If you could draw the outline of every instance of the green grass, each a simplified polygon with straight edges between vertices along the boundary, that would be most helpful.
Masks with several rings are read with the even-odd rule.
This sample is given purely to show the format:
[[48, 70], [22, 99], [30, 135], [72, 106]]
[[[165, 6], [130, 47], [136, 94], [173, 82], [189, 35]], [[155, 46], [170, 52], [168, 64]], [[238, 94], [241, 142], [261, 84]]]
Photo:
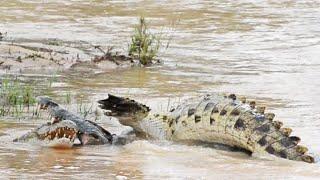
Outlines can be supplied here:
[[131, 37], [131, 41], [129, 45], [128, 55], [139, 59], [139, 60], [142, 65], [147, 65], [152, 64], [153, 60], [157, 57], [161, 44], [161, 35], [157, 35], [150, 32], [148, 25], [144, 17], [140, 17], [138, 26], [137, 24], [134, 30], [134, 34]]
[[[5, 78], [0, 79], [0, 116], [13, 117], [18, 118], [22, 118], [31, 117], [32, 112], [32, 118], [40, 118], [41, 116], [40, 112], [37, 106], [36, 97], [40, 92], [36, 93], [34, 84], [28, 84], [23, 82], [17, 78], [15, 78], [8, 76], [3, 77]], [[81, 114], [85, 118], [90, 114], [94, 113], [93, 108], [93, 104], [87, 104], [84, 100], [82, 96], [77, 102], [77, 113]], [[66, 91], [64, 95], [60, 100], [66, 105], [72, 105], [72, 99], [73, 97], [70, 91]], [[46, 92], [51, 89], [52, 89], [51, 85], [55, 78], [51, 78], [46, 82], [48, 83], [47, 87]], [[56, 78], [56, 75], [52, 76]]]
[[20, 116], [24, 111], [29, 112], [31, 105], [33, 108], [36, 103], [33, 86], [24, 84], [22, 83], [17, 79], [10, 79], [9, 77], [5, 77], [2, 81], [2, 86], [0, 89], [0, 115], [2, 116], [11, 115], [16, 116]]
[[[15, 78], [7, 75], [4, 78], [0, 79], [0, 116], [19, 118], [41, 118], [41, 112], [38, 108], [36, 100], [36, 96], [42, 94], [42, 92], [36, 92], [34, 83], [28, 84], [20, 80], [16, 76]], [[76, 102], [76, 112], [83, 116], [85, 119], [89, 115], [94, 113], [93, 106], [95, 105], [87, 103], [84, 99], [82, 95]], [[72, 106], [72, 100], [75, 95], [72, 95], [70, 89], [64, 93], [64, 94], [60, 99], [61, 102], [68, 106]], [[54, 79], [57, 76], [55, 75], [47, 81], [48, 85], [44, 84], [46, 88], [45, 92], [47, 92], [53, 88], [51, 86]]]
[[81, 97], [80, 102], [77, 103], [77, 113], [81, 114], [84, 118], [87, 118], [88, 115], [93, 113], [93, 104], [89, 104], [85, 103], [83, 99]]
[[57, 81], [58, 77], [57, 79], [57, 73], [55, 73], [51, 75], [48, 79], [48, 88], [52, 88], [52, 84]]
[[69, 90], [68, 92], [66, 92], [65, 96], [64, 103], [70, 105], [71, 103], [71, 94]]

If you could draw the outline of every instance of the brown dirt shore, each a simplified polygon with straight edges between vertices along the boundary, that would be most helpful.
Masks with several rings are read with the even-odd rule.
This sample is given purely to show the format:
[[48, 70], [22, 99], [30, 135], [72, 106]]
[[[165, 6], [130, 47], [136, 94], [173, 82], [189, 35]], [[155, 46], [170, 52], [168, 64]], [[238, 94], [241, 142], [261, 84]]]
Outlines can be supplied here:
[[[26, 70], [49, 71], [60, 71], [71, 70], [82, 71], [103, 72], [113, 70], [120, 68], [127, 68], [140, 65], [137, 61], [129, 57], [115, 53], [108, 53], [110, 52], [102, 53], [100, 49], [99, 55], [73, 47], [58, 45], [53, 45], [36, 42], [16, 42], [0, 41], [0, 73], [9, 72], [22, 72]], [[92, 51], [97, 51], [93, 46]]]

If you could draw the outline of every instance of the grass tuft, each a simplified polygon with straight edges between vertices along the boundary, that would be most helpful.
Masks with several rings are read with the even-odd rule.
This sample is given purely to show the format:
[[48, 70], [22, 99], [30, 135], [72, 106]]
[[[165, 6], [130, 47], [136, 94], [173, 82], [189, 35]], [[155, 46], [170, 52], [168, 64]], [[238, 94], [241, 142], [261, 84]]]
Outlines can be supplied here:
[[2, 80], [2, 85], [0, 89], [0, 115], [3, 116], [9, 115], [20, 116], [25, 110], [29, 113], [30, 107], [35, 105], [36, 101], [34, 94], [34, 89], [32, 86], [23, 84], [17, 79], [11, 79], [7, 77]]
[[85, 103], [83, 99], [81, 97], [80, 102], [77, 103], [77, 113], [79, 113], [85, 118], [87, 118], [89, 114], [95, 113], [93, 111], [93, 104], [89, 104]]
[[149, 29], [146, 21], [144, 17], [140, 17], [138, 26], [137, 24], [134, 30], [134, 34], [131, 37], [131, 42], [129, 45], [128, 55], [132, 57], [138, 58], [141, 64], [143, 65], [147, 65], [152, 64], [153, 60], [156, 58], [160, 48], [161, 44], [161, 35], [158, 35], [151, 33]]

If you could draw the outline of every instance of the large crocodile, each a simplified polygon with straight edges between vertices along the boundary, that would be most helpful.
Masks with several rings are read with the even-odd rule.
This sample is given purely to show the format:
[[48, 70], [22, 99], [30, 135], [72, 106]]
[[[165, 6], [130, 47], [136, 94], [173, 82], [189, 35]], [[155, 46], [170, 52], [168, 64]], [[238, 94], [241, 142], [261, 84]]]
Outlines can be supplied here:
[[113, 144], [124, 144], [134, 139], [134, 135], [129, 131], [125, 131], [119, 135], [112, 134], [101, 126], [94, 122], [87, 120], [82, 117], [77, 115], [70, 112], [58, 105], [58, 104], [48, 97], [38, 97], [37, 100], [41, 110], [42, 109], [47, 110], [53, 121], [49, 123], [41, 125], [33, 130], [14, 140], [15, 141], [29, 141], [35, 139], [40, 140], [53, 141], [55, 140], [58, 144], [58, 141], [64, 139], [66, 142], [69, 138], [69, 144], [73, 146], [75, 139], [79, 140], [81, 145]]
[[73, 146], [78, 133], [79, 133], [79, 129], [77, 125], [73, 122], [69, 120], [65, 120], [55, 123], [51, 123], [49, 122], [45, 124], [43, 124], [33, 130], [32, 131], [25, 134], [20, 137], [13, 140], [15, 142], [19, 142], [32, 141], [36, 142], [40, 140], [45, 141], [48, 145], [53, 146], [57, 146], [57, 144], [60, 148], [62, 146], [66, 146], [70, 147]]
[[243, 149], [252, 153], [271, 154], [283, 158], [311, 163], [314, 163], [314, 158], [306, 154], [307, 148], [298, 144], [301, 138], [294, 136], [290, 136], [292, 130], [289, 128], [281, 128], [282, 122], [273, 120], [275, 116], [273, 113], [264, 113], [266, 107], [256, 107], [254, 100], [248, 103], [244, 97], [238, 98], [233, 94], [227, 95], [213, 94], [202, 97], [189, 99], [184, 102], [175, 108], [164, 114], [152, 114], [149, 107], [130, 99], [109, 95], [107, 99], [99, 101], [101, 108], [108, 110], [107, 115], [111, 115], [117, 117], [122, 124], [133, 127], [136, 132], [143, 133], [149, 137], [167, 140], [180, 141], [198, 141], [222, 144]]

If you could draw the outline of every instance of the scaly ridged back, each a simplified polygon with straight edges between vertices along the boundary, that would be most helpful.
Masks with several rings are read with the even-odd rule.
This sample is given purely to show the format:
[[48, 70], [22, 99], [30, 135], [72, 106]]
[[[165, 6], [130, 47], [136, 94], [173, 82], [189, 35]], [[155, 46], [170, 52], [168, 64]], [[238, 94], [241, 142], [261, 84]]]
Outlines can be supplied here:
[[245, 97], [238, 100], [234, 94], [228, 96], [215, 94], [199, 98], [189, 99], [176, 108], [171, 110], [167, 115], [150, 115], [141, 121], [138, 128], [150, 136], [157, 138], [177, 141], [182, 140], [193, 140], [206, 142], [219, 143], [245, 149], [251, 152], [260, 153], [269, 153], [286, 159], [310, 162], [314, 162], [314, 158], [305, 154], [308, 148], [298, 145], [300, 138], [294, 136], [290, 136], [291, 128], [281, 128], [282, 123], [278, 121], [273, 121], [274, 113], [264, 113], [265, 107], [255, 107], [255, 102], [246, 103]]

